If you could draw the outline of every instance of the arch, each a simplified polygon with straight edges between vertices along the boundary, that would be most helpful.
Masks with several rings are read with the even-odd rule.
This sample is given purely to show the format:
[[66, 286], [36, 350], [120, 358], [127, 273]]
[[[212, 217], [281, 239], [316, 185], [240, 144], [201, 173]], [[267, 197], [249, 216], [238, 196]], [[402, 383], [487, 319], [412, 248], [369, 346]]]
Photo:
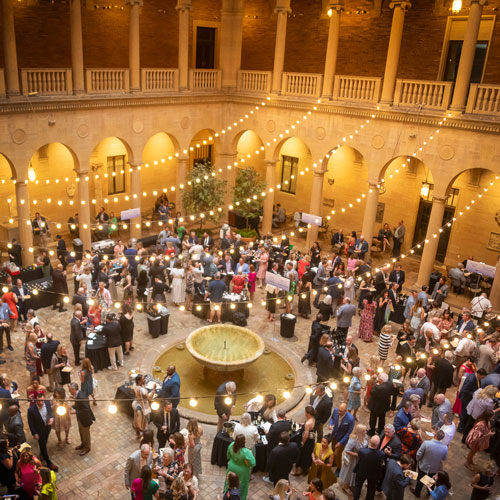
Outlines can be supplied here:
[[430, 168], [422, 159], [417, 156], [409, 155], [398, 155], [393, 157], [389, 160], [381, 167], [376, 176], [376, 180], [380, 181], [384, 178], [387, 171], [390, 167], [394, 167], [398, 169], [403, 169], [407, 168], [409, 172], [410, 171], [414, 171], [421, 166], [427, 169], [432, 176], [432, 173]]
[[216, 151], [220, 143], [219, 135], [213, 129], [205, 128], [196, 132], [190, 140], [189, 147], [182, 152], [189, 155], [188, 169], [190, 169], [195, 161], [200, 160], [209, 159], [212, 166], [215, 165], [215, 157]]
[[[162, 138], [161, 142], [166, 143], [170, 145], [173, 152], [172, 156], [178, 155], [181, 151], [181, 147], [177, 138], [172, 134], [168, 132], [164, 131], [159, 131], [152, 134], [146, 141], [143, 148], [142, 156], [143, 162], [147, 162], [144, 158], [145, 151], [149, 143], [156, 138]], [[161, 157], [157, 159], [161, 161]]]
[[91, 156], [91, 163], [97, 152], [100, 147], [105, 146], [111, 146], [114, 150], [118, 150], [120, 147], [125, 150], [125, 153], [129, 162], [132, 162], [136, 160], [134, 157], [133, 151], [131, 147], [128, 142], [121, 138], [116, 136], [110, 136], [104, 138], [100, 140], [98, 144], [93, 148]]
[[158, 132], [149, 137], [144, 146], [142, 153], [142, 160], [144, 164], [149, 166], [154, 165], [164, 164], [172, 160], [179, 155], [180, 147], [176, 138], [171, 134], [161, 131], [163, 132]]
[[13, 162], [5, 155], [1, 153], [0, 154], [0, 176], [3, 172], [5, 168], [9, 167], [11, 175], [11, 178], [16, 179], [17, 179], [17, 174], [16, 169]]
[[328, 171], [329, 166], [331, 160], [334, 160], [336, 155], [340, 152], [349, 151], [352, 156], [352, 163], [363, 164], [365, 160], [363, 154], [357, 149], [347, 145], [341, 145], [340, 147], [336, 146], [328, 150], [325, 154], [322, 159], [321, 166], [321, 171], [325, 172]]
[[[73, 162], [73, 166], [72, 170], [78, 171], [80, 167], [80, 163], [78, 157], [72, 148], [66, 144], [61, 142], [51, 142], [40, 146], [30, 158], [30, 165], [37, 157], [37, 156], [48, 160], [48, 156], [56, 155], [63, 158], [56, 161], [59, 166], [59, 161]], [[50, 172], [45, 178], [54, 179], [58, 177], [57, 173]], [[67, 177], [66, 173], [62, 177]], [[34, 170], [36, 175], [36, 166]]]
[[487, 166], [481, 166], [483, 167], [464, 168], [454, 175], [447, 185], [445, 191], [446, 195], [449, 195], [451, 190], [454, 186], [455, 183], [463, 174], [468, 173], [471, 175], [472, 179], [471, 185], [479, 185], [482, 171], [484, 173], [489, 172], [496, 175], [498, 173]]
[[244, 168], [249, 166], [253, 166], [263, 180], [265, 177], [266, 172], [265, 153], [265, 149], [264, 144], [260, 136], [253, 130], [248, 129], [241, 131], [233, 138], [231, 150], [235, 150], [236, 151], [240, 168]]
[[246, 129], [238, 132], [233, 138], [231, 142], [231, 150], [237, 150], [240, 140], [244, 141], [251, 137], [255, 140], [257, 138], [260, 146], [264, 147], [264, 142], [260, 136], [255, 130], [250, 129]]

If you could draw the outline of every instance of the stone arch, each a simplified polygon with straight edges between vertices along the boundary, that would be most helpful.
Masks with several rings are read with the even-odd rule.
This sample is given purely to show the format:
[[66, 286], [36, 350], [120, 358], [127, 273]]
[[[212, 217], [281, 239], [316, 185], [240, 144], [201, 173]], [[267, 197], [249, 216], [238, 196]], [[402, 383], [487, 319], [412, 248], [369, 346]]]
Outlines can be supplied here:
[[414, 166], [416, 162], [417, 167], [423, 166], [428, 169], [430, 174], [432, 175], [432, 172], [430, 168], [421, 158], [417, 156], [400, 154], [389, 159], [380, 169], [377, 173], [375, 180], [380, 181], [384, 178], [387, 171], [390, 167], [394, 167], [400, 169], [409, 169], [406, 171], [414, 170]]
[[[181, 151], [181, 147], [179, 142], [177, 138], [172, 134], [168, 132], [162, 130], [152, 134], [146, 141], [143, 148], [142, 154], [142, 158], [145, 163], [144, 155], [147, 148], [151, 141], [157, 138], [161, 138], [164, 140], [161, 142], [169, 142], [173, 152], [172, 156], [178, 156]], [[160, 164], [162, 157], [160, 157], [157, 159]]]
[[183, 150], [183, 153], [189, 156], [188, 167], [190, 169], [195, 161], [207, 158], [211, 160], [211, 165], [215, 165], [215, 158], [216, 152], [221, 142], [221, 139], [214, 129], [205, 128], [197, 131], [191, 138], [188, 148]]
[[265, 147], [262, 139], [256, 131], [250, 129], [239, 131], [232, 140], [231, 150], [237, 152], [238, 163], [240, 168], [244, 168], [247, 166], [253, 166], [255, 169], [264, 180], [265, 176], [266, 167], [265, 158]]
[[321, 171], [327, 172], [330, 162], [330, 161], [334, 159], [338, 152], [348, 150], [352, 152], [353, 160], [354, 163], [363, 164], [365, 160], [364, 155], [357, 149], [347, 145], [336, 146], [328, 150], [323, 157], [320, 165]]
[[3, 173], [7, 166], [10, 170], [10, 178], [17, 179], [17, 173], [16, 168], [14, 164], [10, 159], [10, 158], [2, 153], [0, 153], [0, 177]]

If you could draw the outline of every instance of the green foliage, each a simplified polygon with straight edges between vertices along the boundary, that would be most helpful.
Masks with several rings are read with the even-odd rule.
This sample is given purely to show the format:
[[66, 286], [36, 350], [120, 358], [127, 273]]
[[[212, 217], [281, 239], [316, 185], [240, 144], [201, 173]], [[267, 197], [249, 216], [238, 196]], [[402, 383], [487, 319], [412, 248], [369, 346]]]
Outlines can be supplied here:
[[243, 237], [241, 238], [254, 238], [257, 236], [257, 232], [253, 229], [240, 229], [235, 231], [239, 234]]
[[254, 167], [250, 166], [243, 169], [238, 169], [235, 182], [235, 186], [233, 189], [233, 204], [235, 212], [242, 217], [247, 219], [256, 217], [261, 214], [263, 199], [262, 193], [266, 191], [266, 183], [260, 180], [257, 172]]
[[[200, 228], [202, 228], [204, 220], [218, 221], [222, 212], [217, 209], [223, 207], [224, 203], [226, 187], [226, 181], [219, 180], [212, 171], [209, 164], [196, 163], [186, 177], [186, 185], [183, 194], [183, 205], [186, 215], [204, 213], [205, 217], [200, 220]], [[213, 215], [209, 214], [212, 210]]]

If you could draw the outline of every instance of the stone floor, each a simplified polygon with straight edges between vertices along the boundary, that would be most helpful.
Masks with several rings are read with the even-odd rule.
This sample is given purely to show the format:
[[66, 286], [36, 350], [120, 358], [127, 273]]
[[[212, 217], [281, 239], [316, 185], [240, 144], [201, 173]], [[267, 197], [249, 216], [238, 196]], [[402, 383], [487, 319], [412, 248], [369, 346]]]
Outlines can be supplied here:
[[[78, 443], [78, 431], [74, 416], [71, 431], [71, 445], [60, 451], [56, 446], [56, 438], [53, 432], [49, 441], [49, 452], [55, 463], [59, 464], [58, 485], [60, 499], [130, 499], [123, 483], [123, 470], [127, 456], [138, 447], [130, 419], [119, 413], [115, 415], [108, 414], [106, 403], [100, 403], [95, 409], [96, 421], [91, 430], [93, 446], [91, 453], [82, 458], [73, 449]], [[168, 336], [153, 339], [149, 336], [144, 314], [136, 313], [134, 341], [136, 349], [126, 360], [126, 366], [117, 372], [99, 371], [96, 376], [99, 384], [96, 394], [98, 398], [112, 398], [118, 385], [125, 381], [129, 368], [144, 369], [146, 364], [162, 350], [166, 338], [175, 335], [184, 336], [204, 323], [187, 312], [182, 312], [172, 304]], [[266, 342], [285, 344], [292, 354], [302, 356], [308, 339], [311, 321], [298, 318], [294, 339], [282, 339], [279, 334], [279, 322], [270, 323], [266, 321], [266, 314], [260, 303], [264, 292], [258, 290], [249, 321], [249, 328], [260, 334]], [[211, 444], [215, 433], [214, 426], [204, 424], [203, 451], [203, 471], [199, 499], [214, 500], [222, 487], [226, 470], [210, 465]], [[450, 447], [449, 457], [445, 468], [450, 474], [456, 500], [469, 498], [472, 473], [463, 467], [466, 450], [456, 435]], [[24, 394], [28, 379], [23, 360], [23, 337], [18, 331], [14, 336], [14, 353], [7, 351], [1, 356], [8, 362], [0, 368], [20, 384], [20, 393]], [[55, 338], [69, 344], [69, 328], [71, 312], [59, 313], [47, 309], [38, 311], [44, 330], [53, 332]], [[270, 486], [261, 480], [262, 473], [258, 473], [249, 485], [249, 499], [267, 499], [271, 491]], [[370, 357], [376, 350], [376, 344], [357, 343], [361, 348], [361, 368], [366, 368]], [[404, 261], [409, 283], [415, 280], [418, 262]], [[300, 494], [306, 487], [306, 480], [292, 478], [292, 484]], [[291, 412], [291, 416], [300, 421], [303, 417], [303, 402]], [[451, 301], [455, 307], [462, 307], [465, 299], [452, 297]], [[339, 404], [344, 398], [340, 391], [335, 394], [335, 405]], [[477, 456], [477, 463], [484, 463], [487, 457], [482, 453]], [[367, 423], [368, 414], [362, 411], [359, 415], [362, 422]], [[454, 401], [456, 388], [447, 392], [450, 400]], [[340, 499], [347, 498], [340, 488], [336, 487]], [[181, 387], [183, 394], [189, 394], [189, 389], [185, 384]], [[315, 370], [304, 365], [302, 370], [310, 370], [315, 379]], [[28, 440], [38, 452], [38, 448], [30, 435]], [[22, 414], [26, 416], [26, 402], [22, 406]], [[352, 330], [356, 337], [358, 319]], [[404, 498], [414, 498], [408, 490]], [[424, 432], [429, 430], [429, 424], [424, 424]], [[71, 376], [76, 381], [77, 375], [75, 370]], [[394, 357], [393, 346], [390, 359]]]

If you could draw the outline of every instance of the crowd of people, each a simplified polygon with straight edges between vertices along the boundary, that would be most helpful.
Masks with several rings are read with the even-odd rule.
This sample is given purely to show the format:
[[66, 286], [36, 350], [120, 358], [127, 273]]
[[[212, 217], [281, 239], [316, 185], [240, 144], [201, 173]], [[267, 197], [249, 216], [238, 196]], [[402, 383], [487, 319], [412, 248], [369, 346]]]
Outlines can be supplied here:
[[[6, 374], [0, 378], [1, 416], [0, 466], [7, 491], [31, 499], [36, 493], [54, 499], [56, 466], [47, 453], [47, 442], [53, 428], [59, 449], [70, 444], [69, 431], [75, 413], [81, 441], [76, 450], [82, 457], [91, 451], [95, 378], [91, 360], [80, 355], [88, 333], [101, 325], [110, 358], [109, 370], [119, 370], [133, 350], [134, 313], [173, 304], [189, 312], [197, 301], [210, 301], [209, 322], [221, 321], [222, 296], [228, 291], [244, 295], [245, 302], [252, 303], [259, 287], [265, 294], [264, 306], [271, 322], [280, 306], [289, 313], [295, 309], [304, 318], [314, 317], [308, 347], [301, 361], [316, 369], [317, 381], [296, 431], [283, 409], [275, 410], [276, 398], [270, 394], [262, 401], [248, 401], [245, 412], [234, 430], [234, 441], [228, 448], [228, 470], [222, 497], [245, 500], [251, 485], [258, 433], [253, 423], [258, 415], [269, 423], [266, 482], [273, 483], [273, 500], [289, 498], [294, 492], [288, 475], [307, 475], [309, 487], [305, 495], [316, 500], [335, 499], [335, 482], [352, 498], [358, 500], [366, 482], [366, 499], [373, 499], [377, 489], [393, 500], [404, 499], [405, 489], [414, 480], [413, 494], [418, 498], [424, 486], [434, 500], [444, 499], [451, 491], [450, 478], [445, 470], [449, 446], [458, 431], [468, 449], [464, 466], [473, 471], [472, 499], [488, 498], [500, 459], [498, 391], [500, 387], [500, 320], [487, 316], [493, 308], [484, 294], [477, 297], [457, 315], [445, 307], [449, 291], [446, 277], [441, 277], [430, 292], [427, 287], [402, 293], [406, 276], [399, 261], [391, 268], [384, 266], [374, 272], [363, 235], [344, 244], [342, 232], [336, 232], [335, 253], [324, 253], [318, 241], [306, 252], [294, 251], [287, 237], [264, 236], [256, 246], [243, 242], [240, 236], [224, 228], [217, 249], [212, 234], [197, 235], [178, 223], [171, 227], [166, 222], [153, 248], [116, 242], [111, 256], [93, 250], [84, 252], [82, 260], [71, 261], [58, 243], [60, 262], [52, 269], [46, 252], [40, 255], [40, 263], [53, 280], [54, 309], [64, 312], [68, 304], [68, 271], [72, 276], [75, 289], [69, 339], [73, 351], [71, 357], [64, 342], [43, 329], [35, 311], [27, 307], [29, 294], [20, 280], [0, 297], [0, 349], [5, 334], [9, 351], [13, 349], [9, 331], [17, 329], [19, 318], [26, 336], [25, 357], [29, 379], [27, 421], [45, 468], [27, 443], [15, 384]], [[133, 388], [133, 428], [140, 444], [125, 463], [124, 482], [135, 498], [195, 499], [199, 493], [199, 481], [203, 481], [201, 456], [203, 427], [193, 418], [182, 429], [179, 415], [180, 379], [173, 365], [159, 388], [147, 389], [144, 374], [136, 375]], [[219, 432], [230, 419], [238, 388], [230, 380], [219, 387], [214, 402]], [[364, 367], [359, 353], [362, 344], [377, 341], [377, 352]], [[265, 281], [267, 272], [289, 279], [289, 290], [282, 290]], [[493, 460], [483, 471], [474, 464], [475, 454], [489, 449]], [[379, 237], [382, 245], [400, 251], [393, 234], [386, 227]], [[425, 439], [423, 410], [431, 407], [432, 439]], [[404, 323], [398, 328], [393, 320], [396, 307], [403, 308]], [[398, 239], [405, 234], [402, 220], [396, 229]], [[454, 290], [461, 277], [450, 273]], [[362, 411], [369, 413], [367, 426], [361, 423]], [[152, 400], [160, 401], [160, 408], [153, 411]], [[359, 314], [359, 327], [353, 328], [353, 319]], [[158, 212], [169, 203], [162, 200]]]

